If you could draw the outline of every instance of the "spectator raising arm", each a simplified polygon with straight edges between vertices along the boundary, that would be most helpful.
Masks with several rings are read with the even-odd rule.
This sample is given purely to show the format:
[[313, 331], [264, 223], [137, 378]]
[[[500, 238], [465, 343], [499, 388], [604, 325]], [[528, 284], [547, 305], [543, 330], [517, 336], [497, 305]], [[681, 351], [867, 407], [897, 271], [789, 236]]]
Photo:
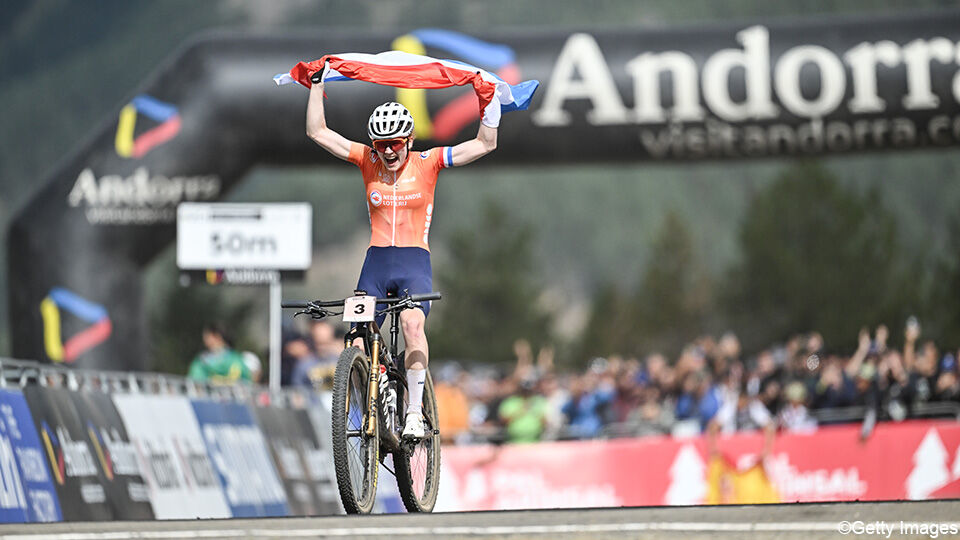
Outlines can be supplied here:
[[858, 347], [850, 359], [845, 368], [845, 371], [848, 377], [852, 378], [856, 377], [860, 370], [860, 368], [869, 351], [870, 345], [870, 336], [869, 332], [865, 327], [859, 332]]

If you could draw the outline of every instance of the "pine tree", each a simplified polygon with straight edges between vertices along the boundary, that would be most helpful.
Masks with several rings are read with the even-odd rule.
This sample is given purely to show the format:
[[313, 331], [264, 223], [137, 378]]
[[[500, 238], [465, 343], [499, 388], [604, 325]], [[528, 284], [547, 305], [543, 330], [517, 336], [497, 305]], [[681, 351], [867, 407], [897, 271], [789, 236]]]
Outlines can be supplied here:
[[483, 206], [479, 224], [455, 231], [447, 244], [449, 260], [436, 271], [436, 288], [443, 293], [443, 300], [434, 304], [437, 313], [428, 330], [432, 354], [436, 357], [495, 363], [513, 362], [512, 344], [516, 339], [525, 338], [536, 346], [549, 341], [549, 317], [538, 305], [544, 281], [537, 272], [533, 252], [534, 230], [530, 225], [519, 222], [498, 203], [487, 201]]
[[638, 330], [634, 335], [638, 341], [632, 345], [634, 349], [649, 352], [656, 350], [671, 353], [679, 352], [685, 342], [692, 339], [702, 331], [710, 300], [710, 285], [699, 266], [687, 225], [676, 211], [671, 210], [665, 216], [651, 250], [651, 255], [633, 302], [637, 314]]
[[910, 283], [900, 280], [896, 264], [900, 257], [895, 218], [883, 205], [876, 190], [863, 195], [842, 187], [830, 173], [816, 162], [803, 162], [786, 170], [777, 182], [758, 194], [749, 205], [740, 230], [741, 260], [732, 268], [727, 285], [726, 306], [730, 316], [737, 323], [746, 346], [764, 346], [797, 331], [818, 329], [832, 345], [851, 345], [860, 326], [876, 324], [901, 314], [903, 298], [911, 296]]
[[703, 331], [712, 301], [709, 281], [699, 265], [687, 225], [676, 211], [670, 209], [664, 217], [650, 251], [650, 257], [635, 291], [619, 290], [610, 285], [603, 286], [596, 295], [590, 317], [582, 339], [581, 356], [616, 354], [638, 355], [655, 351], [673, 354], [679, 351], [685, 342]]

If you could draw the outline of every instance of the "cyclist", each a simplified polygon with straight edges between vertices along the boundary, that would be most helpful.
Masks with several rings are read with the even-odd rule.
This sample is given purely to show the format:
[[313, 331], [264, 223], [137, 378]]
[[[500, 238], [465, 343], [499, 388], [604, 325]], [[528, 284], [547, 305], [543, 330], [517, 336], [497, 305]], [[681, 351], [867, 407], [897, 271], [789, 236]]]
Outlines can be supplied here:
[[[397, 102], [387, 102], [375, 108], [367, 124], [372, 147], [348, 140], [327, 126], [324, 111], [324, 84], [318, 71], [311, 78], [312, 83], [306, 114], [306, 132], [311, 139], [336, 157], [350, 162], [360, 168], [366, 190], [366, 200], [371, 228], [371, 239], [356, 288], [381, 298], [407, 290], [411, 295], [432, 292], [432, 275], [428, 239], [433, 210], [434, 192], [439, 171], [446, 167], [466, 165], [496, 149], [497, 129], [482, 123], [475, 138], [451, 147], [438, 147], [417, 153], [413, 152], [414, 122], [408, 110]], [[424, 324], [429, 311], [429, 302], [418, 309], [404, 310], [401, 315], [401, 325], [406, 347], [405, 365], [409, 390], [409, 403], [402, 438], [423, 438], [422, 396], [429, 356]]]

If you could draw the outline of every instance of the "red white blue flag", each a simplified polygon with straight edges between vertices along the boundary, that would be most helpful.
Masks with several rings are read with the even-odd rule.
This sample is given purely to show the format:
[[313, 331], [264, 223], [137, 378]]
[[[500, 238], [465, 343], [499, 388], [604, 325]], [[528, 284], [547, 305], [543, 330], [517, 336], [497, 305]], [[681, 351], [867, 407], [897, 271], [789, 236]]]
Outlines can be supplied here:
[[479, 100], [484, 123], [493, 126], [498, 125], [501, 112], [526, 109], [539, 85], [537, 80], [528, 80], [512, 86], [498, 76], [480, 68], [458, 61], [440, 59], [398, 51], [390, 51], [377, 54], [351, 53], [328, 55], [311, 62], [300, 62], [287, 73], [279, 74], [273, 78], [277, 85], [296, 83], [311, 88], [310, 76], [317, 71], [326, 70], [323, 74], [323, 81], [358, 80], [394, 87], [423, 89], [444, 88], [454, 86], [473, 85]]

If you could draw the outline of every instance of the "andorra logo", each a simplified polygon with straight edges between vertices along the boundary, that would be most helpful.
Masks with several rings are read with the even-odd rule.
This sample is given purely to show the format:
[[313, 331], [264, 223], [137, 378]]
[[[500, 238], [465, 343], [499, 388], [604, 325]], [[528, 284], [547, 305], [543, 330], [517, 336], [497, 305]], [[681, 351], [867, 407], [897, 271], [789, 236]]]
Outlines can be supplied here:
[[[177, 135], [181, 127], [181, 119], [177, 108], [171, 104], [163, 102], [145, 94], [140, 94], [129, 103], [121, 109], [115, 139], [115, 148], [118, 155], [125, 158], [141, 158], [154, 148], [168, 141]], [[160, 124], [135, 136], [137, 120], [141, 114]]]
[[87, 421], [87, 429], [88, 435], [92, 443], [97, 457], [100, 462], [103, 471], [108, 480], [112, 481], [114, 478], [114, 473], [112, 461], [109, 448], [100, 431], [92, 422]]
[[[89, 301], [64, 288], [54, 286], [40, 304], [40, 309], [43, 321], [45, 351], [51, 361], [71, 363], [82, 353], [105, 341], [112, 333], [112, 324], [106, 309], [102, 306]], [[63, 342], [61, 335], [61, 310], [65, 311], [91, 324], [91, 325]]]
[[45, 450], [49, 459], [54, 478], [59, 485], [65, 484], [65, 466], [64, 455], [59, 440], [54, 431], [44, 419], [41, 426], [41, 436], [43, 440]]
[[[418, 29], [395, 39], [391, 45], [394, 50], [426, 56], [426, 47], [438, 49], [457, 57], [462, 61], [490, 70], [504, 81], [512, 85], [521, 82], [521, 73], [515, 62], [515, 53], [512, 48], [502, 44], [488, 43], [461, 33], [438, 29]], [[428, 110], [425, 90], [398, 88], [396, 99], [408, 109], [414, 118], [416, 138], [431, 139], [442, 142], [450, 140], [469, 124], [480, 118], [478, 99], [474, 93], [467, 92], [444, 106], [431, 117]]]

